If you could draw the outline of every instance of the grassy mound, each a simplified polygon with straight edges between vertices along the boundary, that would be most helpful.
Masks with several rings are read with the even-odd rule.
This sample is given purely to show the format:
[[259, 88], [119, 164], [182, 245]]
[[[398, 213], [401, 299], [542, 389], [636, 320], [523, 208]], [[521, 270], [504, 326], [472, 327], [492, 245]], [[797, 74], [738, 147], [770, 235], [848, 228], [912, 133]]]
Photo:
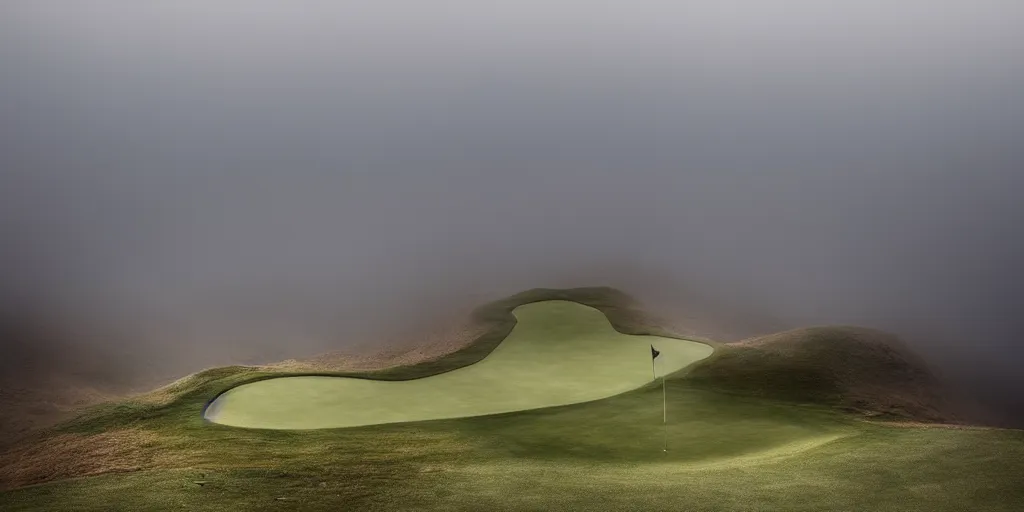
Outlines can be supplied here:
[[572, 301], [544, 301], [517, 307], [513, 312], [518, 321], [507, 338], [484, 359], [472, 365], [433, 376], [404, 381], [393, 381], [317, 376], [279, 378], [247, 384], [223, 393], [207, 409], [206, 418], [220, 424], [253, 428], [298, 429], [342, 427], [484, 415], [570, 404], [610, 397], [642, 386], [653, 381], [650, 344], [655, 344], [662, 353], [657, 360], [659, 373], [672, 373], [712, 354], [712, 348], [701, 343], [662, 337], [626, 335], [615, 331], [602, 312]]
[[909, 351], [895, 336], [875, 330], [852, 327], [816, 327], [789, 331], [752, 339], [740, 343], [721, 346], [714, 356], [694, 367], [686, 377], [692, 385], [704, 388], [772, 399], [830, 405], [860, 414], [887, 419], [946, 422], [956, 418], [945, 398], [941, 385], [921, 359]]

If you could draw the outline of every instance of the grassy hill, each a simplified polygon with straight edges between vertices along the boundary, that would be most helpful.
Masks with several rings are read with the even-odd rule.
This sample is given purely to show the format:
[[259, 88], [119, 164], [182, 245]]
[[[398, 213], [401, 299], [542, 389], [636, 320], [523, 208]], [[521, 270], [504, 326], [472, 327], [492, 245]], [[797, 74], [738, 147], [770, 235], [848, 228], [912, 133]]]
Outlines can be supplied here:
[[895, 336], [875, 330], [853, 327], [817, 327], [793, 330], [722, 346], [712, 358], [696, 365], [687, 377], [692, 385], [708, 389], [800, 403], [815, 403], [833, 406], [852, 412], [881, 419], [944, 422], [954, 421], [958, 417], [945, 395], [942, 385], [919, 357], [912, 353]]
[[[844, 393], [910, 382], [901, 372], [915, 375], [913, 361], [860, 339], [859, 331], [831, 345], [835, 330], [829, 329], [730, 346], [715, 345], [716, 354], [702, 363], [671, 375], [667, 382], [668, 425], [662, 426], [662, 389], [655, 384], [599, 401], [488, 416], [334, 429], [292, 431], [231, 428], [203, 421], [202, 409], [214, 396], [241, 383], [279, 376], [280, 372], [240, 367], [207, 370], [144, 397], [101, 406], [0, 454], [0, 510], [624, 510], [775, 510], [1012, 511], [1024, 501], [1024, 431], [868, 422], [844, 409]], [[494, 330], [463, 350], [424, 364], [363, 374], [362, 378], [402, 380], [451, 371], [480, 361], [495, 349], [516, 323], [510, 312], [521, 304], [557, 299], [584, 303], [602, 310], [620, 333], [671, 335], [652, 323], [623, 296], [607, 289], [536, 290], [484, 307], [477, 313], [493, 323]], [[883, 357], [893, 360], [896, 376], [850, 357]], [[840, 369], [864, 367], [844, 374]], [[872, 385], [856, 384], [869, 377]]]

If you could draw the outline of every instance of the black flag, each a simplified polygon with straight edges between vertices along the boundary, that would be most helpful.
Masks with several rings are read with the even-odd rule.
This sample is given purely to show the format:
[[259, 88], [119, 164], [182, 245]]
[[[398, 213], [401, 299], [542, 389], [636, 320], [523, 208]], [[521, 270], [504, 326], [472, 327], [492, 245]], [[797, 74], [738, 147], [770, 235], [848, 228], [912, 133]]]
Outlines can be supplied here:
[[660, 354], [660, 351], [656, 350], [652, 344], [651, 348], [652, 360], [657, 358]]

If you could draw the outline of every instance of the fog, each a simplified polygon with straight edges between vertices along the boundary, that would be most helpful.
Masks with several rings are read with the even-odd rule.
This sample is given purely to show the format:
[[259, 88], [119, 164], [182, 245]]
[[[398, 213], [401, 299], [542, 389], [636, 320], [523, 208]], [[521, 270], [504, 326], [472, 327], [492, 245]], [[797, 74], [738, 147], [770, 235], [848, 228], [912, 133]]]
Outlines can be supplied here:
[[14, 354], [37, 353], [74, 367], [87, 352], [124, 371], [144, 360], [147, 374], [163, 379], [216, 364], [306, 356], [416, 328], [455, 310], [535, 286], [614, 285], [648, 301], [705, 307], [740, 335], [758, 331], [748, 318], [770, 318], [777, 327], [833, 323], [856, 324], [896, 331], [949, 375], [1004, 412], [1024, 412], [1020, 302], [1024, 167], [1024, 9], [1018, 1], [638, 1], [604, 5], [571, 0], [506, 2], [4, 1], [0, 8], [0, 294], [8, 317], [40, 327], [47, 336], [10, 335], [0, 343], [10, 367]]

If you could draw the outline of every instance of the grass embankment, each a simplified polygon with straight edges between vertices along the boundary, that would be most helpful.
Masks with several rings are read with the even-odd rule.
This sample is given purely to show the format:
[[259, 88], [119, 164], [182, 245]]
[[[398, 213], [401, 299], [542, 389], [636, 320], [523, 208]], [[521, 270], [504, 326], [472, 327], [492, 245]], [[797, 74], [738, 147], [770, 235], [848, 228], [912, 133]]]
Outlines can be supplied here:
[[[661, 389], [656, 385], [595, 402], [491, 416], [327, 430], [283, 431], [232, 428], [203, 422], [200, 411], [207, 400], [238, 383], [266, 376], [234, 368], [207, 371], [164, 391], [164, 403], [129, 402], [101, 407], [4, 457], [0, 472], [9, 486], [112, 470], [121, 472], [47, 483], [0, 493], [1, 510], [526, 510], [731, 510], [1016, 511], [1024, 500], [1024, 433], [1017, 431], [897, 427], [869, 424], [820, 404], [802, 405], [707, 389], [707, 379], [697, 388], [683, 371], [668, 379], [668, 452], [662, 452]], [[600, 290], [587, 290], [579, 297], [607, 301], [609, 318], [620, 332], [644, 330], [642, 315]], [[443, 370], [481, 360], [493, 347], [453, 354], [448, 362], [431, 362]], [[569, 291], [519, 297], [575, 300]], [[390, 375], [421, 375], [422, 367], [391, 370]], [[506, 313], [519, 304], [512, 300], [498, 304]], [[716, 362], [712, 356], [691, 372]]]

